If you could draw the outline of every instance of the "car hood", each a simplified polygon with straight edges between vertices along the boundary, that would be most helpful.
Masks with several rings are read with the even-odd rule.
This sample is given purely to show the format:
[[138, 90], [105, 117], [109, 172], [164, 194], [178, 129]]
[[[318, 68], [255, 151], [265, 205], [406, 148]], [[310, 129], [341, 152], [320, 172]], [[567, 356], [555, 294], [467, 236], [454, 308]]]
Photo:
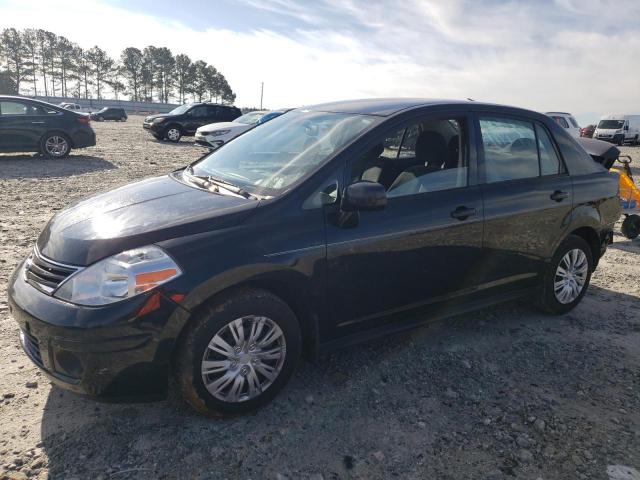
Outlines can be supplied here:
[[260, 201], [205, 191], [185, 184], [177, 180], [178, 176], [166, 175], [130, 184], [80, 201], [62, 210], [52, 218], [38, 238], [37, 245], [40, 252], [46, 257], [58, 262], [84, 266], [106, 257], [125, 250], [182, 236], [209, 231], [240, 223]]
[[174, 116], [167, 113], [168, 114], [156, 114], [147, 116], [144, 121], [146, 122], [150, 122], [158, 118], [168, 118]]
[[199, 133], [221, 129], [242, 130], [250, 129], [254, 126], [252, 125], [235, 122], [216, 122], [199, 127], [197, 130]]

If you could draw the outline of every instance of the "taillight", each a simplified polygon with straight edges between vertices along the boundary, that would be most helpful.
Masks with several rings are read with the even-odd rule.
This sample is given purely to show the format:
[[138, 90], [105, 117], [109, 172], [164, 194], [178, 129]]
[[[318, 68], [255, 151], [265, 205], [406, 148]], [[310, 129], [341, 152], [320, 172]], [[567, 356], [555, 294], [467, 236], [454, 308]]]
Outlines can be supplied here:
[[91, 117], [82, 115], [77, 117], [78, 123], [88, 125], [90, 122], [90, 118]]

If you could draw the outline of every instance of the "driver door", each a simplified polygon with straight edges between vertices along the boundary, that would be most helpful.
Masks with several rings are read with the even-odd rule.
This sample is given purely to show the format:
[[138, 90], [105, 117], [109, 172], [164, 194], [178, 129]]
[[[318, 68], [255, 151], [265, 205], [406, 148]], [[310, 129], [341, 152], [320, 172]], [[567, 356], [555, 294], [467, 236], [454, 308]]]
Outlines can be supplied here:
[[387, 189], [388, 203], [384, 210], [356, 212], [350, 223], [340, 223], [332, 215], [327, 215], [328, 296], [334, 333], [338, 336], [392, 322], [396, 325], [419, 315], [436, 315], [452, 304], [457, 304], [483, 280], [480, 269], [483, 226], [483, 208], [481, 194], [476, 182], [475, 151], [472, 147], [470, 125], [466, 113], [457, 112], [450, 115], [418, 118], [370, 140], [357, 158], [347, 166], [347, 182], [372, 181], [383, 184]]

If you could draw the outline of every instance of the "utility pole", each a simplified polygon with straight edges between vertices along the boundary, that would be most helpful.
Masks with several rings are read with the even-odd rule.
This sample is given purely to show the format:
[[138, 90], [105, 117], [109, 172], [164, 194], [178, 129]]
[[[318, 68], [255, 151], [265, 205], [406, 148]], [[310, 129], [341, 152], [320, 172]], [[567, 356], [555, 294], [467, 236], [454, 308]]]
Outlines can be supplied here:
[[262, 110], [263, 106], [263, 96], [264, 86], [264, 82], [261, 82], [261, 89], [260, 106], [260, 110]]

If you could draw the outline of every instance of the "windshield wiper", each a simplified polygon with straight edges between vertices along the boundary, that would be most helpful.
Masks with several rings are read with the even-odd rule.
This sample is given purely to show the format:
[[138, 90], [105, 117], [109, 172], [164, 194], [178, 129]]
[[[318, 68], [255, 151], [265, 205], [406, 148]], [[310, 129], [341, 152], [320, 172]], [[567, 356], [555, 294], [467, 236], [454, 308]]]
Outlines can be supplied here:
[[258, 199], [258, 196], [252, 194], [240, 187], [223, 179], [218, 178], [211, 175], [197, 175], [193, 173], [193, 169], [190, 165], [186, 170], [188, 174], [193, 180], [198, 180], [195, 182], [202, 187], [208, 189], [213, 185], [216, 185], [218, 192], [220, 188], [247, 199], [252, 198]]

